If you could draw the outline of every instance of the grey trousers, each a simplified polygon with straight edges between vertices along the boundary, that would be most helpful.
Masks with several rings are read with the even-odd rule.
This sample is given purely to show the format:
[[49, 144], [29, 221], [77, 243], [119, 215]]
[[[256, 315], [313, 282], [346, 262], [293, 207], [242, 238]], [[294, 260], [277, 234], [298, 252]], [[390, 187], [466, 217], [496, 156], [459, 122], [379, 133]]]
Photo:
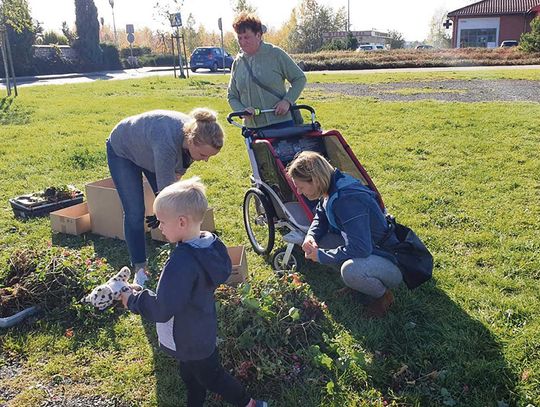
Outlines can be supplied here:
[[[397, 287], [402, 281], [402, 275], [398, 267], [391, 261], [383, 257], [373, 254], [365, 258], [355, 258], [347, 260], [340, 265], [331, 267], [340, 271], [343, 282], [349, 287], [373, 298], [380, 298], [385, 292], [388, 289]], [[337, 234], [329, 233], [322, 238], [318, 244], [320, 248], [330, 249], [335, 248], [344, 244], [344, 240], [342, 236]]]

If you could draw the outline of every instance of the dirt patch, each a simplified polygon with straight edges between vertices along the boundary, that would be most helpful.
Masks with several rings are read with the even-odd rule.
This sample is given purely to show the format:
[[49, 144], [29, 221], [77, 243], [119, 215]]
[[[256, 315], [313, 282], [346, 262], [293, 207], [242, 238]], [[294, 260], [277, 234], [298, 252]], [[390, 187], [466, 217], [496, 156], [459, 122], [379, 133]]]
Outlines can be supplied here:
[[445, 80], [441, 81], [413, 81], [389, 83], [369, 84], [336, 83], [318, 84], [308, 84], [307, 89], [320, 90], [327, 92], [359, 97], [368, 97], [383, 101], [407, 101], [434, 100], [450, 102], [478, 102], [511, 101], [533, 102], [540, 103], [540, 81], [522, 80]]

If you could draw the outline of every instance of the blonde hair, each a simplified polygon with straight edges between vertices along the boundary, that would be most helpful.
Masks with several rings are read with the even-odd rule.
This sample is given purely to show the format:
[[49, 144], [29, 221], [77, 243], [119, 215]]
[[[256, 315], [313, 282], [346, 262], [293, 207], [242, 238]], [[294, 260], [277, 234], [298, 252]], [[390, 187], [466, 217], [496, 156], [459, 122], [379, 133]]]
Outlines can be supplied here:
[[204, 216], [208, 207], [208, 203], [205, 194], [205, 187], [200, 181], [200, 177], [192, 177], [192, 178], [176, 182], [164, 188], [158, 195], [154, 202], [154, 213], [164, 211], [169, 211], [181, 216], [188, 216], [198, 222], [202, 222]]
[[321, 196], [329, 191], [331, 179], [335, 169], [322, 155], [312, 151], [303, 151], [287, 166], [287, 172], [290, 177], [296, 180], [313, 183], [317, 189], [319, 196]]
[[183, 128], [185, 138], [196, 145], [208, 145], [218, 150], [222, 148], [224, 141], [224, 133], [219, 123], [217, 123], [217, 114], [215, 111], [205, 108], [196, 108], [190, 112], [191, 120], [184, 125]]

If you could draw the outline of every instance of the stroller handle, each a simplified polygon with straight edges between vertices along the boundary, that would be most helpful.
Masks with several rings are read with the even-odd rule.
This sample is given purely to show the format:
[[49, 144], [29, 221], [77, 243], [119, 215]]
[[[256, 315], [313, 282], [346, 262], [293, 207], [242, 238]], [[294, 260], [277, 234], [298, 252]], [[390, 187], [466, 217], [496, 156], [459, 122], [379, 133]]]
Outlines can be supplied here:
[[[251, 114], [246, 110], [242, 111], [237, 111], [229, 113], [227, 117], [227, 121], [231, 124], [242, 129], [244, 126], [233, 119], [237, 117], [250, 116]], [[308, 105], [291, 105], [288, 111], [297, 110], [308, 110], [311, 114], [311, 121], [313, 125], [315, 122], [315, 109]], [[263, 113], [267, 113], [274, 112], [276, 109], [267, 109], [261, 110], [259, 109], [255, 109], [255, 116]]]

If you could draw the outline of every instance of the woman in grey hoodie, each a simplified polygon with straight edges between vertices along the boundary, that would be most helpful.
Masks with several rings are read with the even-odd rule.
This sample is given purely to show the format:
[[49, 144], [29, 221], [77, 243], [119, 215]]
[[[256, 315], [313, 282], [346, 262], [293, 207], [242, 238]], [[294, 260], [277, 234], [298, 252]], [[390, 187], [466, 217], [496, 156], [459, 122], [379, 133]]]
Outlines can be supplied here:
[[[144, 174], [155, 194], [174, 182], [184, 174], [193, 161], [206, 161], [220, 151], [223, 145], [224, 136], [222, 128], [217, 122], [216, 112], [203, 108], [194, 109], [189, 115], [175, 111], [155, 110], [126, 118], [116, 125], [106, 142], [108, 166], [124, 210], [124, 233], [131, 261], [135, 274], [134, 283], [144, 287], [147, 277], [147, 264], [144, 220], [145, 210], [142, 174]], [[153, 216], [147, 218], [148, 226], [155, 228], [160, 222]]]

